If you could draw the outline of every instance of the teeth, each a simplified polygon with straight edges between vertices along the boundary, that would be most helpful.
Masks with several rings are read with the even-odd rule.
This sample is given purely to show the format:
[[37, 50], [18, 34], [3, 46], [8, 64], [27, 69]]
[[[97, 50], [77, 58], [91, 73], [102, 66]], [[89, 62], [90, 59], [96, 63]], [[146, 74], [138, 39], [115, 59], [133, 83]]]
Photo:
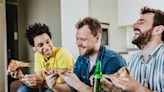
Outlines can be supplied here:
[[84, 48], [79, 48], [81, 50]]

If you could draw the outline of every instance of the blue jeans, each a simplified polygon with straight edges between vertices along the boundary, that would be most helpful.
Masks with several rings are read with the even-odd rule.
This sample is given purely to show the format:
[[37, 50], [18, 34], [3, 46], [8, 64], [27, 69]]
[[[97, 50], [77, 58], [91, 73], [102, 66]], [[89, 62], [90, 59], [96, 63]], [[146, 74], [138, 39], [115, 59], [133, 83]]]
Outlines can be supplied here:
[[25, 85], [22, 85], [22, 86], [18, 88], [17, 92], [53, 92], [51, 89], [43, 87], [33, 88], [31, 88]]

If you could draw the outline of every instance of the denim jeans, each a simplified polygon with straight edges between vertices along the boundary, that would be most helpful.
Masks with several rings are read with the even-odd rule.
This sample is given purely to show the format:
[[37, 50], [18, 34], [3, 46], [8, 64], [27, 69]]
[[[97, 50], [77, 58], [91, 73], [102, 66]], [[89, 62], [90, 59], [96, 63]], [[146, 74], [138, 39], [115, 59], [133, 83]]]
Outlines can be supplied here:
[[22, 85], [22, 86], [18, 88], [17, 92], [53, 92], [51, 89], [43, 87], [33, 88], [31, 88], [25, 85]]

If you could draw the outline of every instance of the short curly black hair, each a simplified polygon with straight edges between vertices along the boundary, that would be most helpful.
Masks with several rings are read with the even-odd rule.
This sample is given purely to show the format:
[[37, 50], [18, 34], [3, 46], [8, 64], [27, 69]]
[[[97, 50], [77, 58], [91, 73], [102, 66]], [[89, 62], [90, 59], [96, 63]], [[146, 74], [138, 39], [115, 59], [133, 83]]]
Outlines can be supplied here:
[[44, 33], [48, 34], [48, 35], [50, 38], [51, 40], [51, 34], [49, 30], [49, 28], [46, 24], [36, 23], [34, 24], [29, 26], [26, 30], [25, 38], [26, 36], [28, 40], [28, 41], [31, 46], [34, 46], [34, 37], [35, 37]]

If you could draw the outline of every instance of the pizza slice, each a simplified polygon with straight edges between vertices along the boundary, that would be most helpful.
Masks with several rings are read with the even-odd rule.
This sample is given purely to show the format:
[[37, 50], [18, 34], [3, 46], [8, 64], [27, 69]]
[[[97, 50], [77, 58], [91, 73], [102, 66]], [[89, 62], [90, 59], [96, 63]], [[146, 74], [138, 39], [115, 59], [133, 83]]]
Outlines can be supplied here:
[[[22, 71], [21, 72], [21, 68], [28, 67], [30, 67], [30, 65], [31, 64], [20, 61], [16, 60], [11, 60], [8, 66], [7, 73], [11, 75], [13, 78], [16, 78], [16, 75], [17, 75], [18, 79], [20, 79], [24, 77], [24, 75]], [[16, 74], [11, 73], [14, 72], [17, 71], [16, 73], [18, 74]]]
[[127, 78], [129, 81], [131, 77], [130, 76], [129, 71], [127, 67], [123, 67], [119, 69], [116, 73], [108, 75], [104, 75], [104, 77], [110, 80], [110, 77], [115, 76], [113, 77], [122, 78]]
[[61, 83], [65, 83], [64, 79], [61, 77], [60, 76], [60, 74], [71, 73], [72, 73], [72, 67], [67, 67], [69, 68], [47, 68], [42, 70], [43, 75], [47, 75], [46, 76], [51, 74], [55, 74], [54, 77], [60, 78], [60, 84]]
[[47, 68], [42, 70], [42, 72], [46, 75], [48, 75], [54, 73], [58, 75], [63, 74], [67, 72], [67, 73], [71, 73], [72, 71], [72, 67], [68, 67], [70, 68]]
[[122, 67], [122, 68], [117, 71], [119, 72], [117, 72], [112, 75], [113, 76], [121, 78], [126, 78], [130, 79], [129, 71], [127, 67]]

